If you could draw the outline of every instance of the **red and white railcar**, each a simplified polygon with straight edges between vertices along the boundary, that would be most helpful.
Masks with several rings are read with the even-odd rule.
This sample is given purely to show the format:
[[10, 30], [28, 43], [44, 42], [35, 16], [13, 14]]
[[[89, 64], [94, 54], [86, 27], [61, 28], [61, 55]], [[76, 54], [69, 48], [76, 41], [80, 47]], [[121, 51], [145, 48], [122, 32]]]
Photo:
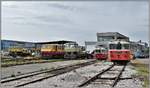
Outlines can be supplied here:
[[98, 48], [97, 48], [94, 50], [93, 57], [99, 60], [106, 60], [108, 55], [107, 52], [106, 48], [100, 47]]
[[109, 44], [108, 53], [108, 60], [112, 62], [127, 62], [131, 60], [131, 57], [130, 46], [129, 42], [123, 41], [112, 41], [114, 42], [109, 42], [108, 46]]

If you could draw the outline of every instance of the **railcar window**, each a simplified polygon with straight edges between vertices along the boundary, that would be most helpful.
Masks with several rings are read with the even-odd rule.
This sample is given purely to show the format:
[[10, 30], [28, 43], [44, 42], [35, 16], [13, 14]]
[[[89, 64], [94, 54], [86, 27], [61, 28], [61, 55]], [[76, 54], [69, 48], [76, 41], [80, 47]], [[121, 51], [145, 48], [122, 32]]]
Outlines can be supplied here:
[[77, 52], [73, 52], [73, 54], [77, 54]]
[[116, 49], [116, 44], [110, 44], [109, 47], [111, 49]]
[[47, 44], [46, 48], [50, 48], [52, 46], [48, 45]]
[[102, 53], [106, 52], [106, 50], [101, 50]]
[[95, 50], [96, 53], [100, 53], [100, 50]]
[[70, 48], [74, 48], [76, 46], [72, 45], [71, 44]]
[[122, 47], [122, 45], [119, 41], [116, 47], [117, 49], [121, 49]]
[[47, 45], [43, 45], [42, 48], [47, 48]]
[[121, 48], [125, 49], [129, 49], [129, 44], [123, 44], [123, 47]]
[[46, 47], [48, 49], [54, 47], [51, 45], [46, 45], [45, 49]]

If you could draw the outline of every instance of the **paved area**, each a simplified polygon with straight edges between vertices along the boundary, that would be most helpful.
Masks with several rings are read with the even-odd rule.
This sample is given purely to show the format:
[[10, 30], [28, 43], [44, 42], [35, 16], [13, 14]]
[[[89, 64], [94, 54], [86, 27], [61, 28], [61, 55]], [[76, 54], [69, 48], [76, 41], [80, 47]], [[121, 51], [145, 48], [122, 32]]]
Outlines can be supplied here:
[[145, 64], [149, 64], [150, 63], [150, 59], [148, 58], [135, 58], [137, 59], [133, 60], [135, 62]]
[[33, 64], [21, 65], [8, 67], [2, 68], [1, 69], [0, 73], [1, 71], [1, 78], [9, 77], [9, 76], [13, 75], [17, 75], [21, 73], [26, 73], [30, 72], [37, 71], [44, 69], [47, 69], [56, 68], [60, 66], [71, 65], [72, 64], [76, 64], [81, 62], [85, 62], [90, 60], [92, 59], [87, 59], [89, 60], [75, 60], [63, 61], [57, 62], [45, 63]]

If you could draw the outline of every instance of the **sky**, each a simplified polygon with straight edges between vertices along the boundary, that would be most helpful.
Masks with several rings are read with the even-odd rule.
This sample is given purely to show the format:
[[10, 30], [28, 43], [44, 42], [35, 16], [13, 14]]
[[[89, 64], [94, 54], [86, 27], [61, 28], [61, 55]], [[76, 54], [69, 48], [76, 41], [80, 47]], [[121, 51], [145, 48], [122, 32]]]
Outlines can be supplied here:
[[2, 1], [2, 10], [1, 8], [2, 18], [2, 29], [1, 31], [2, 35], [2, 39], [15, 40], [24, 41], [37, 42], [41, 42], [61, 40], [69, 40], [76, 41], [83, 46], [85, 41], [95, 41], [97, 40], [96, 33], [99, 32], [118, 32], [129, 37], [131, 41], [136, 41], [141, 40], [145, 42], [149, 42], [148, 36], [149, 26], [148, 1], [85, 1], [87, 2], [81, 1], [42, 1], [31, 1], [33, 2], [25, 1]]

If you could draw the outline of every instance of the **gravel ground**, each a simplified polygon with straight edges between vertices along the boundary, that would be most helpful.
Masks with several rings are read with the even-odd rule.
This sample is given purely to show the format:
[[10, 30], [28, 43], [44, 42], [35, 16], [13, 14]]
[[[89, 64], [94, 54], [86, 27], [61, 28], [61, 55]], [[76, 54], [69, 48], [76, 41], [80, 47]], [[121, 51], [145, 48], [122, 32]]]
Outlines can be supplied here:
[[[61, 75], [59, 75], [59, 76], [48, 79], [41, 82], [32, 84], [22, 87], [20, 88], [36, 88], [34, 87], [39, 88], [78, 88], [77, 85], [79, 85], [84, 81], [88, 79], [96, 74], [103, 69], [107, 69], [106, 68], [113, 63], [109, 63], [109, 65], [107, 64], [102, 64], [102, 62], [98, 63], [95, 63], [97, 64], [87, 66], [82, 68], [77, 69], [68, 73]], [[88, 86], [85, 86], [85, 88], [87, 87], [88, 88], [92, 88]], [[91, 68], [93, 69], [90, 69]]]
[[[138, 79], [134, 77], [133, 76], [134, 73], [135, 75], [136, 71], [131, 68], [133, 67], [129, 65], [129, 67], [128, 65], [122, 75], [123, 78], [130, 77], [132, 77], [132, 79], [120, 80], [117, 84], [115, 88], [144, 88], [142, 86], [142, 82]], [[131, 71], [131, 69], [132, 69], [132, 70]]]
[[[112, 63], [102, 62], [100, 62], [98, 63], [81, 68], [75, 70], [61, 75], [44, 80], [43, 81], [31, 84], [21, 87], [18, 88], [78, 88], [80, 87], [76, 87], [88, 79], [104, 69], [108, 68]], [[135, 78], [132, 79], [120, 80], [115, 87], [116, 88], [142, 88], [141, 83], [142, 82]], [[109, 84], [113, 83], [111, 82], [113, 81], [109, 81], [107, 80], [108, 85], [106, 85], [106, 83], [103, 79], [104, 84], [103, 84], [98, 81], [94, 81], [96, 82], [90, 84], [83, 87], [81, 88], [110, 88], [110, 86]], [[131, 70], [131, 66], [129, 65], [128, 65], [122, 75], [123, 78], [128, 77], [130, 77], [137, 71]], [[117, 67], [113, 68], [112, 69], [110, 72], [117, 73], [119, 71], [122, 66], [115, 66]], [[111, 77], [115, 75], [111, 74], [108, 72], [106, 76], [108, 76]], [[12, 87], [8, 87], [2, 86], [2, 88], [14, 88]], [[115, 71], [113, 72], [113, 70], [119, 70], [117, 71]]]
[[26, 73], [30, 72], [37, 71], [44, 69], [56, 68], [62, 66], [68, 65], [75, 64], [82, 62], [86, 62], [92, 60], [90, 59], [86, 60], [75, 60], [63, 61], [57, 62], [45, 63], [33, 64], [21, 65], [8, 67], [2, 68], [1, 69], [0, 73], [1, 71], [1, 78], [3, 78], [11, 76], [12, 74], [17, 75], [21, 73]]

